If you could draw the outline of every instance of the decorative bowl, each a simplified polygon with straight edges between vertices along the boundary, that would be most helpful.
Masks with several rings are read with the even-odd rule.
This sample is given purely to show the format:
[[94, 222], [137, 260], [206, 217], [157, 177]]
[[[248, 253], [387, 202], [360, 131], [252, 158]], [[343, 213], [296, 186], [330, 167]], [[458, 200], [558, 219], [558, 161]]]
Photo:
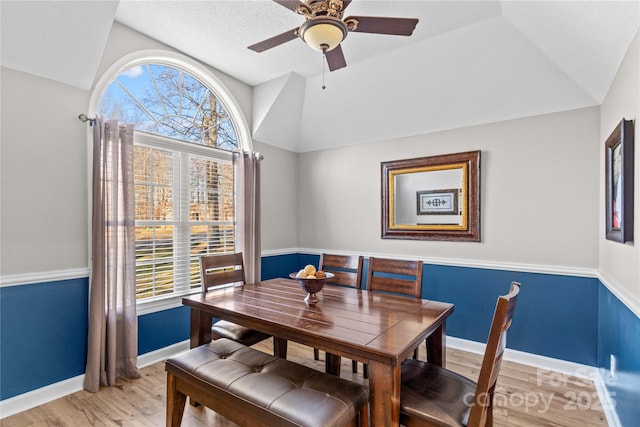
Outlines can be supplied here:
[[327, 279], [330, 279], [334, 277], [334, 274], [330, 273], [325, 273], [326, 277], [318, 278], [300, 278], [296, 277], [296, 273], [291, 273], [289, 277], [298, 281], [299, 286], [307, 293], [307, 295], [304, 300], [308, 304], [316, 304], [318, 300], [316, 293], [320, 292], [323, 288]]

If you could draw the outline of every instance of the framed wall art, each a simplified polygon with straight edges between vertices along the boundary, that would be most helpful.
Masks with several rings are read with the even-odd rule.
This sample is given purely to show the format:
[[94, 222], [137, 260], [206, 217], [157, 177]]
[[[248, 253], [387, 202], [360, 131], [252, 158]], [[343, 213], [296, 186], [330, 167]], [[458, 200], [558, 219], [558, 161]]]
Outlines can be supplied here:
[[443, 189], [423, 191], [417, 191], [417, 215], [459, 215], [458, 205], [460, 189], [454, 188], [456, 189]]
[[633, 121], [623, 119], [613, 131], [605, 143], [605, 197], [606, 213], [605, 218], [606, 224], [605, 228], [606, 239], [622, 243], [633, 240], [634, 208], [633, 202], [634, 192], [634, 126]]

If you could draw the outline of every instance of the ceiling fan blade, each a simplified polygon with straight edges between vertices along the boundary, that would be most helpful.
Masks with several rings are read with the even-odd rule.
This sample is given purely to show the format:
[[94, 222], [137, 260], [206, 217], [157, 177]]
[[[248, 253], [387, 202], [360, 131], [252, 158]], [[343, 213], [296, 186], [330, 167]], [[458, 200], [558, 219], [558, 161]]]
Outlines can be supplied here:
[[358, 21], [357, 28], [351, 31], [363, 33], [369, 33], [410, 36], [418, 23], [418, 19], [410, 18], [375, 17], [374, 17], [351, 16], [344, 19], [345, 24], [350, 20], [354, 20]]
[[283, 33], [249, 46], [247, 47], [256, 52], [262, 52], [269, 49], [285, 43], [294, 39], [298, 37], [297, 32], [298, 28], [296, 28]]
[[326, 58], [330, 71], [334, 71], [338, 69], [346, 67], [346, 61], [340, 44], [338, 46], [331, 50], [325, 53]]
[[297, 0], [273, 0], [273, 1], [290, 10], [297, 13], [296, 9], [299, 5], [305, 8], [308, 8], [306, 4], [304, 2]]

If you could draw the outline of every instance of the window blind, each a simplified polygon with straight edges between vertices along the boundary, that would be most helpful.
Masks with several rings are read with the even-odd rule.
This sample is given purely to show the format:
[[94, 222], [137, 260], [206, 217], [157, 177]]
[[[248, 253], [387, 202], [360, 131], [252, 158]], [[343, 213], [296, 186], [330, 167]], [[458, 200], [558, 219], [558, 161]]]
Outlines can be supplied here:
[[234, 252], [234, 218], [235, 214], [232, 154], [226, 151], [138, 131], [134, 139], [135, 226], [136, 244], [136, 293], [138, 301], [148, 301], [188, 293], [200, 288], [199, 257], [206, 254], [229, 253]]

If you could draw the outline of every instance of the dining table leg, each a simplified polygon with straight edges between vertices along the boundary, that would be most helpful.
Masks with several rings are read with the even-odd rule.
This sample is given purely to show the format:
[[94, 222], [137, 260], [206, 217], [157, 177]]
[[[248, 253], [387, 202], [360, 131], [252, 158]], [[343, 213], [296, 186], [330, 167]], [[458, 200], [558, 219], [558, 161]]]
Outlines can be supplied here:
[[194, 348], [207, 343], [211, 342], [212, 338], [211, 332], [213, 319], [212, 315], [197, 309], [191, 307], [190, 314], [190, 348]]
[[286, 359], [288, 345], [288, 341], [285, 339], [273, 336], [274, 342], [274, 355], [277, 357]]
[[399, 427], [400, 405], [401, 375], [401, 364], [391, 365], [374, 361], [370, 361], [368, 365], [369, 373], [370, 413], [371, 427]]
[[441, 367], [445, 367], [446, 353], [446, 327], [444, 322], [426, 339], [427, 355], [427, 361]]
[[332, 375], [340, 377], [341, 363], [341, 356], [337, 355], [327, 352], [325, 352], [325, 372]]

